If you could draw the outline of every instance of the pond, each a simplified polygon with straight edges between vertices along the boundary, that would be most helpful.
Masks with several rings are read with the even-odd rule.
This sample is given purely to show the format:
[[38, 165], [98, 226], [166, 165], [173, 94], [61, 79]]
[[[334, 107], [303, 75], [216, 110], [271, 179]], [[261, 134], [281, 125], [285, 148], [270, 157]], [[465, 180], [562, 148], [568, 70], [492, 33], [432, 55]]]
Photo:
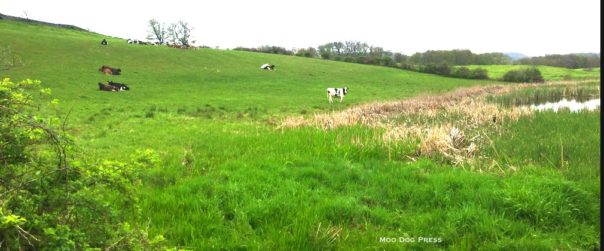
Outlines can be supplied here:
[[555, 112], [562, 109], [566, 110], [567, 108], [571, 112], [576, 112], [584, 110], [593, 111], [600, 108], [600, 98], [591, 99], [586, 101], [578, 100], [574, 99], [568, 100], [564, 98], [557, 102], [549, 102], [538, 104], [533, 104], [527, 107], [533, 110], [542, 111], [551, 110]]
[[552, 110], [555, 112], [562, 109], [574, 112], [585, 110], [592, 111], [600, 108], [600, 85], [589, 84], [588, 85], [561, 87], [555, 87], [533, 88], [526, 89], [498, 96], [488, 96], [486, 101], [497, 103], [507, 107], [526, 107], [533, 110], [539, 111]]

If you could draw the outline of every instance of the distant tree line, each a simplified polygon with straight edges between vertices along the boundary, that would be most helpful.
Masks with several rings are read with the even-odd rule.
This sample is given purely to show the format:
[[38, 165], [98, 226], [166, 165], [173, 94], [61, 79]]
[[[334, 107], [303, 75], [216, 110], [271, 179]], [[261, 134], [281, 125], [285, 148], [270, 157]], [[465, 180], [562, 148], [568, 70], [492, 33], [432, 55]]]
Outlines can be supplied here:
[[232, 50], [243, 51], [257, 52], [264, 53], [276, 54], [289, 55], [294, 55], [294, 51], [288, 50], [283, 47], [266, 45], [255, 48], [237, 47]]
[[561, 67], [575, 69], [581, 68], [585, 68], [600, 67], [600, 54], [567, 54], [565, 55], [555, 54], [553, 55], [548, 55], [544, 56], [527, 58], [520, 59], [516, 62], [520, 64], [535, 65], [543, 65]]
[[509, 64], [513, 61], [510, 57], [502, 53], [493, 53], [475, 54], [468, 50], [430, 50], [422, 53], [416, 53], [407, 59], [407, 63], [419, 65], [436, 64], [459, 65], [494, 65]]
[[[600, 67], [600, 54], [583, 54], [551, 55], [514, 60], [506, 54], [496, 52], [477, 54], [467, 50], [431, 50], [409, 56], [401, 53], [394, 53], [377, 46], [373, 46], [364, 42], [354, 41], [344, 41], [342, 42], [331, 42], [321, 45], [316, 48], [312, 47], [290, 50], [277, 46], [263, 46], [256, 48], [237, 47], [233, 50], [289, 55], [313, 58], [317, 58], [355, 63], [385, 66], [450, 77], [472, 79], [488, 79], [488, 71], [482, 68], [469, 69], [466, 65], [508, 65], [512, 64], [545, 65], [569, 68], [581, 68]], [[544, 82], [539, 69], [533, 68], [509, 71], [501, 80], [511, 82]]]

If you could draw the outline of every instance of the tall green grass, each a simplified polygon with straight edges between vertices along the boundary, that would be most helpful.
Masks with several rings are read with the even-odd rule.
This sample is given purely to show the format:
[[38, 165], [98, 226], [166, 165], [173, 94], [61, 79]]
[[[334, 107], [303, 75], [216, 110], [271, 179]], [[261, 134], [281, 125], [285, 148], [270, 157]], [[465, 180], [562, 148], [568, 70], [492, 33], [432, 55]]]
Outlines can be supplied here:
[[588, 111], [574, 113], [566, 111], [555, 112], [550, 111], [536, 113], [534, 118], [520, 120], [516, 123], [508, 125], [508, 130], [503, 134], [493, 139], [494, 147], [490, 149], [490, 153], [499, 161], [515, 166], [536, 165], [556, 169], [571, 179], [588, 181], [599, 186], [600, 173], [599, 168], [601, 157], [598, 153], [601, 147], [600, 138], [600, 112], [586, 112]]

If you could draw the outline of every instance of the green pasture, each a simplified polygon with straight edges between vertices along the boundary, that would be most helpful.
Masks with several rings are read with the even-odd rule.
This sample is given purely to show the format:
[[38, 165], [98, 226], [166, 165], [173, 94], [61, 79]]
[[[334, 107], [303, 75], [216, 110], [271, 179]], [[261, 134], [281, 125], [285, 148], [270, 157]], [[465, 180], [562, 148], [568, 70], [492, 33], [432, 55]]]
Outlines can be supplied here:
[[[461, 86], [467, 86], [487, 83], [477, 81], [452, 79], [426, 74], [380, 67], [297, 57], [213, 49], [183, 50], [162, 46], [158, 47], [127, 44], [124, 39], [108, 38], [109, 46], [100, 46], [103, 35], [5, 21], [0, 23], [0, 46], [8, 47], [23, 59], [24, 66], [15, 68], [7, 72], [0, 72], [0, 77], [9, 76], [15, 79], [29, 78], [42, 80], [44, 85], [53, 89], [65, 107], [77, 106], [71, 116], [75, 119], [89, 116], [101, 110], [106, 106], [123, 108], [129, 112], [143, 113], [148, 107], [157, 106], [173, 112], [180, 108], [188, 111], [202, 109], [207, 105], [234, 113], [254, 110], [271, 114], [290, 114], [340, 109], [346, 106], [377, 100], [393, 100], [429, 92], [442, 92]], [[326, 87], [348, 87], [350, 91], [345, 103], [331, 105], [327, 102]], [[110, 80], [128, 84], [131, 88], [130, 92], [111, 93], [99, 92], [97, 83]], [[121, 68], [122, 76], [107, 76], [97, 70], [103, 65]], [[265, 71], [258, 68], [265, 63], [276, 64], [276, 71]]]
[[[578, 69], [570, 69], [566, 68], [549, 66], [544, 66], [540, 65], [535, 67], [537, 67], [545, 80], [571, 80], [594, 79], [600, 79], [600, 68]], [[489, 78], [494, 79], [500, 79], [509, 71], [524, 68], [533, 67], [529, 65], [469, 65], [468, 68], [472, 69], [479, 68], [487, 69]]]
[[[361, 126], [349, 126], [327, 131], [310, 127], [281, 129], [278, 125], [284, 117], [329, 112], [368, 102], [403, 99], [425, 93], [442, 93], [459, 87], [488, 84], [492, 82], [449, 78], [396, 69], [297, 57], [211, 49], [189, 50], [127, 44], [124, 39], [108, 38], [109, 46], [100, 46], [103, 35], [0, 20], [0, 47], [8, 47], [22, 59], [24, 65], [0, 72], [0, 77], [40, 79], [60, 101], [60, 113], [66, 120], [66, 129], [74, 138], [75, 147], [71, 156], [90, 163], [105, 159], [126, 161], [139, 151], [147, 151], [161, 160], [159, 165], [146, 170], [141, 188], [140, 211], [151, 235], [162, 234], [169, 246], [194, 250], [453, 250], [592, 250], [600, 246], [600, 153], [600, 112], [555, 114], [546, 112], [505, 124], [501, 134], [491, 136], [491, 144], [480, 163], [490, 167], [479, 172], [467, 166], [456, 166], [423, 157], [411, 161], [409, 157], [418, 148], [415, 141], [391, 150], [381, 139], [382, 130]], [[344, 86], [350, 89], [343, 103], [328, 104], [325, 88]], [[128, 84], [132, 90], [121, 92], [98, 91], [97, 82], [109, 80]], [[105, 76], [97, 70], [102, 64], [122, 68], [121, 76]], [[263, 71], [258, 68], [265, 63], [276, 64], [276, 71]], [[558, 79], [555, 74], [542, 71], [546, 79]], [[483, 66], [495, 75], [499, 66]], [[598, 69], [584, 74], [592, 77]]]

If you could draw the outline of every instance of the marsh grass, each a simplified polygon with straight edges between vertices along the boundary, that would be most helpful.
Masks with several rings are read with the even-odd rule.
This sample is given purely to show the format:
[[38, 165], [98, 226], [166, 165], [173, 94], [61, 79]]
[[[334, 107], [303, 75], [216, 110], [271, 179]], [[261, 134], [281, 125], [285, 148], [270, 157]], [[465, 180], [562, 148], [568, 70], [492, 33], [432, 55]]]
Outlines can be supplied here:
[[580, 102], [587, 101], [587, 100], [600, 97], [600, 86], [599, 82], [587, 82], [580, 84], [563, 86], [557, 85], [540, 88], [529, 88], [502, 95], [491, 95], [487, 96], [487, 101], [499, 104], [502, 104], [509, 107], [524, 105], [539, 104], [547, 102], [554, 102], [562, 100], [563, 98], [568, 99], [574, 99]]

